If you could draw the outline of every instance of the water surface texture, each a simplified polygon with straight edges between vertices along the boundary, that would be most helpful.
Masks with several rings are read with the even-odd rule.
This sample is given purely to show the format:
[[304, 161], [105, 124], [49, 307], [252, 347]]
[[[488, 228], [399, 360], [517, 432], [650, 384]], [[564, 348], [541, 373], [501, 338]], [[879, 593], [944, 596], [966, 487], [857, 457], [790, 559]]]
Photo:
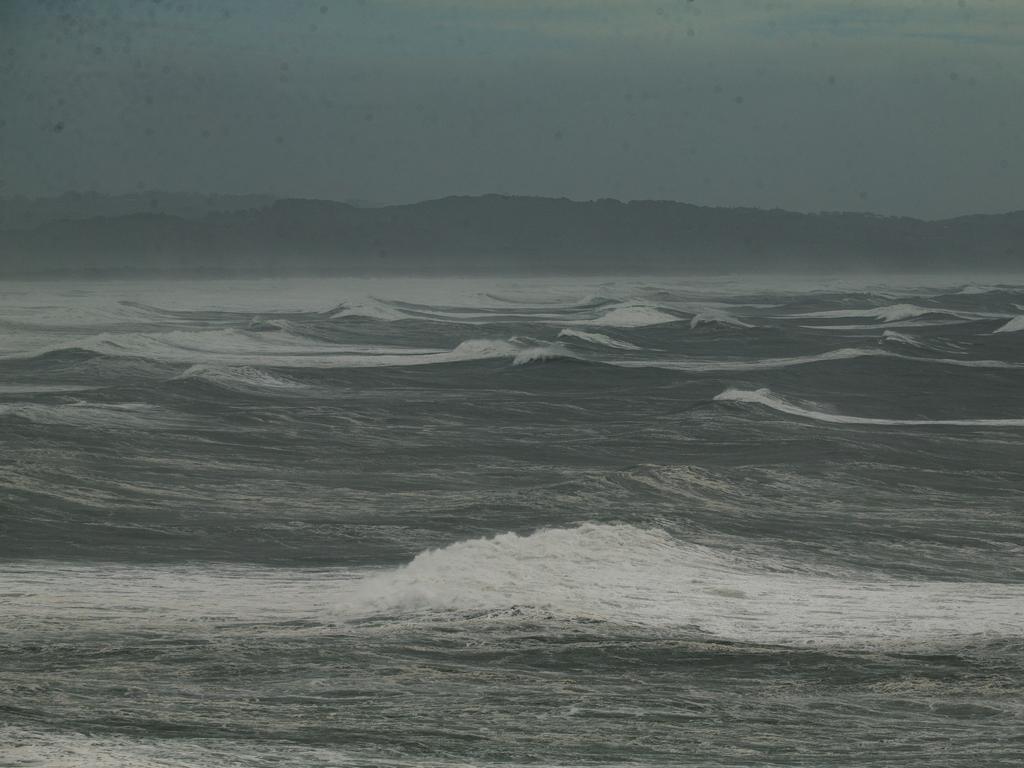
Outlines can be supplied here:
[[0, 766], [513, 766], [531, 765], [870, 766], [1015, 766], [1024, 748], [1024, 283], [966, 284], [939, 278], [870, 283], [663, 279], [651, 280], [339, 280], [64, 283], [7, 282], [0, 286]]

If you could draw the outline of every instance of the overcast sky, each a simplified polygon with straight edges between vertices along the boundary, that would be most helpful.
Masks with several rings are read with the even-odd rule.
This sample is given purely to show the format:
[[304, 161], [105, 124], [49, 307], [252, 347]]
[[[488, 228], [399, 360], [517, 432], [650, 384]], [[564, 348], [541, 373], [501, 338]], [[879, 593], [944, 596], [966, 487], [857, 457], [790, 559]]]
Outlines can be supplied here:
[[449, 0], [0, 0], [0, 194], [48, 195], [70, 190], [227, 192], [404, 202], [455, 194], [498, 192], [575, 198], [671, 199], [711, 205], [779, 207], [797, 210], [863, 210], [931, 217], [1024, 209], [1024, 4], [1020, 0]]

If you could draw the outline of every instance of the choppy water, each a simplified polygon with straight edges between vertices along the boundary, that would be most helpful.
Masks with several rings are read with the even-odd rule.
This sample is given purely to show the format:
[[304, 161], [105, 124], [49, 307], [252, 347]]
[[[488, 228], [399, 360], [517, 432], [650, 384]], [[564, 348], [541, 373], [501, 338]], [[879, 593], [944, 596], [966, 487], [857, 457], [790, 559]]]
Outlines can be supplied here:
[[4, 284], [0, 299], [0, 766], [867, 765], [1018, 766], [1024, 749], [1024, 285], [965, 286], [937, 279], [886, 287], [705, 281], [251, 281]]

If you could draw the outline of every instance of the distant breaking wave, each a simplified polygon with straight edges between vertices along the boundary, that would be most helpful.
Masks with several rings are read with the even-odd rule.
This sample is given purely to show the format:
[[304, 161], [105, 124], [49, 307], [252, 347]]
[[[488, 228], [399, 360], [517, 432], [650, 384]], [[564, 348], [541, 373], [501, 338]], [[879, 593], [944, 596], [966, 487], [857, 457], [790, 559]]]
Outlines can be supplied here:
[[[914, 336], [887, 329], [882, 335], [878, 343], [901, 345], [917, 349], [957, 354], [963, 352], [963, 348], [953, 343], [930, 340], [924, 340]], [[973, 361], [957, 361], [949, 360], [949, 364], [958, 363], [970, 365]], [[976, 361], [991, 363], [991, 367], [1001, 367], [997, 361]]]
[[1013, 318], [1004, 325], [995, 330], [994, 333], [998, 333], [1017, 332], [1024, 331], [1024, 314]]
[[329, 315], [329, 319], [333, 320], [347, 318], [365, 318], [390, 322], [409, 319], [408, 314], [379, 301], [369, 301], [337, 307]]
[[273, 375], [266, 371], [248, 366], [216, 366], [200, 364], [192, 366], [176, 377], [176, 380], [193, 380], [204, 381], [228, 390], [241, 392], [271, 390], [286, 390], [307, 389], [305, 384]]
[[623, 341], [614, 339], [604, 334], [574, 330], [574, 329], [567, 328], [561, 330], [557, 336], [562, 337], [573, 338], [593, 344], [615, 349], [630, 350], [641, 350], [642, 348], [636, 345]]
[[[202, 366], [185, 375], [225, 385], [264, 388], [275, 385], [267, 379], [259, 380], [258, 370], [268, 368], [361, 368], [413, 366], [455, 363], [496, 358], [512, 358], [514, 365], [556, 359], [579, 359], [578, 355], [561, 343], [516, 337], [510, 339], [476, 338], [463, 341], [453, 349], [402, 347], [360, 344], [337, 344], [285, 330], [257, 331], [229, 329], [187, 331], [179, 330], [157, 333], [103, 333], [29, 353], [17, 353], [0, 359], [32, 359], [62, 352], [84, 352], [115, 358], [135, 358], [168, 364]], [[929, 364], [998, 369], [1021, 369], [1024, 364], [993, 360], [969, 360], [906, 355], [875, 347], [871, 348], [843, 348], [815, 354], [778, 358], [732, 359], [726, 358], [648, 359], [582, 359], [620, 367], [653, 368], [694, 372], [762, 370], [873, 357], [885, 357]], [[635, 346], [598, 333], [567, 328], [558, 334], [564, 338], [574, 338], [611, 349], [638, 350]]]
[[645, 304], [623, 304], [615, 307], [595, 318], [578, 320], [573, 323], [577, 325], [614, 327], [619, 328], [635, 328], [683, 321], [685, 318], [667, 312], [657, 307]]
[[680, 360], [656, 359], [604, 361], [609, 364], [620, 367], [651, 368], [692, 372], [735, 372], [786, 368], [790, 367], [868, 358], [885, 358], [925, 364], [978, 368], [1005, 369], [1024, 369], [1024, 364], [995, 360], [972, 360], [906, 355], [878, 348], [858, 348], [850, 347], [810, 355], [776, 358], [746, 359], [705, 359], [695, 358]]
[[286, 331], [247, 331], [229, 329], [154, 333], [101, 334], [31, 353], [15, 355], [10, 358], [30, 359], [63, 351], [85, 351], [106, 356], [142, 358], [159, 362], [205, 366], [185, 374], [224, 385], [230, 379], [236, 383], [264, 387], [273, 385], [265, 375], [253, 372], [260, 367], [296, 368], [394, 367], [448, 363], [508, 357], [518, 364], [546, 359], [575, 357], [561, 344], [519, 343], [497, 339], [469, 339], [451, 350], [423, 348], [333, 344]]
[[[409, 321], [480, 325], [514, 322], [556, 324], [590, 327], [639, 328], [669, 323], [683, 322], [688, 319], [656, 305], [640, 302], [616, 303], [602, 298], [570, 305], [517, 306], [499, 307], [438, 307], [372, 299], [355, 303], [340, 305], [328, 313], [328, 318], [334, 320], [361, 318], [386, 322]], [[700, 322], [719, 322], [740, 327], [746, 324], [723, 313], [711, 311]]]
[[703, 325], [714, 325], [741, 328], [753, 328], [754, 326], [739, 319], [723, 311], [713, 310], [697, 313], [691, 320], [690, 323], [691, 330]]
[[140, 357], [162, 362], [185, 363], [223, 363], [239, 365], [294, 367], [317, 367], [404, 364], [445, 350], [365, 345], [333, 344], [284, 330], [272, 331], [225, 330], [174, 331], [159, 333], [100, 334], [56, 349], [82, 349], [109, 356]]
[[770, 558], [760, 562], [734, 556], [728, 552], [674, 538], [666, 532], [627, 525], [584, 524], [574, 528], [548, 529], [524, 536], [513, 533], [465, 541], [420, 553], [407, 566], [364, 578], [337, 609], [351, 618], [455, 618], [501, 621], [584, 620], [658, 628], [708, 637], [763, 644], [848, 647], [879, 647], [928, 643], [955, 644], [976, 639], [979, 633], [1018, 637], [1024, 616], [1024, 587], [960, 582], [904, 582], [869, 578], [861, 574], [840, 578], [793, 570]]
[[784, 368], [795, 366], [870, 357], [897, 357], [897, 355], [879, 349], [843, 348], [837, 350], [811, 355], [777, 358], [749, 359], [745, 360], [711, 359], [660, 360], [656, 359], [614, 361], [613, 365], [624, 367], [655, 368], [695, 372], [728, 371], [742, 371]]
[[451, 359], [437, 362], [452, 362], [500, 358], [512, 358], [513, 365], [522, 365], [556, 359], [566, 359], [575, 357], [570, 351], [560, 344], [550, 344], [536, 343], [530, 340], [471, 339], [461, 343], [450, 353]]
[[927, 345], [918, 339], [909, 335], [890, 330], [885, 330], [879, 342], [888, 342], [901, 344], [921, 349], [928, 349]]
[[747, 403], [760, 405], [785, 414], [827, 423], [859, 425], [898, 426], [952, 426], [975, 427], [1024, 427], [1024, 418], [1010, 419], [969, 419], [923, 420], [887, 419], [849, 416], [840, 414], [814, 410], [793, 404], [773, 394], [767, 389], [747, 390], [730, 388], [715, 396], [716, 401]]
[[922, 317], [928, 315], [944, 315], [963, 320], [974, 320], [988, 318], [992, 315], [962, 312], [938, 308], [928, 308], [910, 304], [896, 304], [887, 306], [861, 309], [843, 309], [812, 312], [789, 315], [790, 318], [872, 318], [888, 323]]

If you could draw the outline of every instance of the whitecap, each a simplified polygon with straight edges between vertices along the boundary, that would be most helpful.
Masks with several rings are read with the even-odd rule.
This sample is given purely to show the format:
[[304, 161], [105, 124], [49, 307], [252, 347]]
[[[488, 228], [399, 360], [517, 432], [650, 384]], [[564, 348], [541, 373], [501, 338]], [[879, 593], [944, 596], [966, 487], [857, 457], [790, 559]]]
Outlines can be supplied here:
[[575, 356], [561, 344], [552, 344], [550, 345], [540, 345], [527, 347], [518, 351], [513, 358], [513, 365], [522, 365], [559, 359], [575, 359]]
[[911, 336], [891, 330], [885, 330], [879, 342], [889, 342], [902, 344], [922, 349], [928, 348], [923, 342]]
[[992, 315], [976, 313], [968, 313], [938, 308], [928, 308], [910, 304], [895, 304], [886, 306], [860, 309], [844, 309], [820, 311], [788, 315], [789, 318], [854, 318], [861, 317], [878, 319], [886, 323], [908, 320], [934, 314], [943, 315], [965, 320], [983, 319]]
[[998, 333], [1017, 332], [1024, 331], [1024, 314], [1011, 319], [1002, 326], [996, 329], [993, 333]]
[[615, 339], [603, 334], [592, 332], [581, 331], [569, 328], [564, 328], [559, 332], [558, 337], [563, 338], [573, 338], [590, 343], [615, 349], [630, 350], [639, 350], [643, 348], [631, 343]]
[[217, 366], [205, 364], [199, 364], [190, 367], [175, 378], [177, 380], [195, 380], [204, 381], [233, 391], [274, 390], [286, 390], [303, 389], [307, 386], [293, 380], [273, 375], [266, 371], [249, 366]]
[[879, 426], [912, 426], [919, 427], [946, 426], [981, 427], [1024, 427], [1024, 418], [980, 419], [943, 419], [931, 420], [919, 419], [915, 420], [874, 418], [851, 416], [804, 407], [790, 402], [773, 394], [766, 388], [751, 390], [729, 388], [717, 395], [713, 400], [757, 404], [781, 413], [817, 421], [836, 424]]
[[669, 313], [657, 307], [645, 304], [623, 304], [613, 308], [593, 319], [575, 321], [571, 324], [591, 326], [601, 326], [623, 328], [630, 328], [651, 326], [682, 321], [684, 318]]
[[898, 355], [878, 349], [843, 348], [817, 354], [778, 358], [746, 359], [707, 359], [693, 358], [682, 360], [656, 359], [608, 361], [612, 365], [622, 367], [653, 368], [694, 372], [733, 371], [741, 371], [784, 368], [795, 366], [868, 357], [894, 357]]
[[390, 322], [408, 319], [409, 315], [392, 306], [376, 300], [347, 304], [336, 307], [329, 316], [329, 319], [334, 320], [349, 318], [363, 318]]
[[231, 329], [185, 331], [178, 330], [156, 333], [102, 333], [43, 348], [32, 352], [10, 355], [6, 359], [31, 358], [62, 351], [82, 350], [113, 357], [142, 358], [165, 363], [281, 367], [366, 367], [434, 362], [433, 356], [449, 353], [442, 349], [334, 344], [282, 330], [258, 331]]
[[754, 326], [739, 319], [728, 313], [718, 310], [706, 310], [694, 315], [690, 322], [691, 330], [703, 325], [712, 325], [725, 326], [737, 328], [753, 328]]
[[662, 531], [630, 526], [587, 523], [573, 528], [547, 529], [528, 535], [507, 534], [459, 542], [444, 548], [422, 552], [404, 567], [367, 577], [337, 606], [341, 617], [394, 620], [484, 616], [500, 621], [582, 619], [686, 633], [694, 630], [711, 637], [752, 643], [803, 646], [873, 647], [903, 644], [952, 644], [993, 637], [1020, 636], [1024, 613], [1024, 586], [999, 584], [895, 581], [854, 572], [843, 578], [796, 570], [770, 557], [760, 561], [733, 555], [726, 551], [677, 539]]
[[[951, 342], [932, 339], [924, 340], [917, 337], [895, 331], [887, 328], [879, 339], [879, 344], [887, 344], [900, 345], [928, 351], [953, 353], [963, 353], [964, 347]], [[994, 367], [1001, 367], [997, 361], [965, 361], [939, 360], [936, 362], [946, 362], [952, 364], [971, 364], [989, 363]]]

